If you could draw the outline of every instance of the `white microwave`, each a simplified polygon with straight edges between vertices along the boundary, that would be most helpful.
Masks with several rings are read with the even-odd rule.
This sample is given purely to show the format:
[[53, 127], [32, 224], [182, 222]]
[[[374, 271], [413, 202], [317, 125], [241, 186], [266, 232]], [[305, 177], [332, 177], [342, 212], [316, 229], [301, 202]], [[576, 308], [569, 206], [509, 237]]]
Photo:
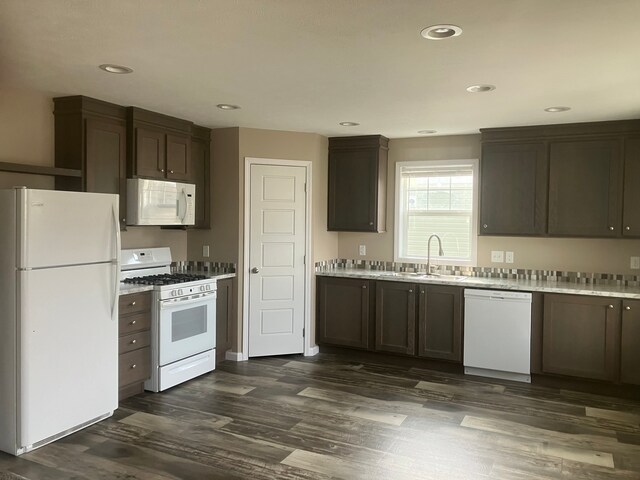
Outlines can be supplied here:
[[135, 178], [136, 179], [127, 179], [127, 225], [151, 225], [160, 226], [173, 225], [180, 226], [195, 225], [195, 185], [191, 184]]

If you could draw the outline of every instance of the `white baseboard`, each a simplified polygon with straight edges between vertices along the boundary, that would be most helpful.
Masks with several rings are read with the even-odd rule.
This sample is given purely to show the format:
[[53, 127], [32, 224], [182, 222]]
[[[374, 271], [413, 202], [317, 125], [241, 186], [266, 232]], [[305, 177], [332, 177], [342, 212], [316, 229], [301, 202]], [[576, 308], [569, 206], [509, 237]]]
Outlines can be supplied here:
[[225, 352], [225, 360], [233, 361], [238, 362], [247, 360], [244, 357], [242, 352], [234, 352], [230, 350], [229, 350]]
[[315, 346], [310, 347], [309, 351], [304, 354], [306, 356], [314, 356], [318, 354], [319, 352], [319, 346], [315, 345]]

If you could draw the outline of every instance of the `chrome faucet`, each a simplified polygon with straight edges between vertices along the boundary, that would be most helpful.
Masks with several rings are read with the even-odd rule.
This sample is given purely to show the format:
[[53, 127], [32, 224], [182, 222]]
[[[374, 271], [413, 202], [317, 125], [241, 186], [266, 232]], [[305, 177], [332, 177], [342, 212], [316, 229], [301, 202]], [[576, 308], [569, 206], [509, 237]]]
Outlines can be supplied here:
[[439, 246], [439, 256], [443, 256], [444, 254], [440, 237], [436, 234], [432, 234], [428, 239], [428, 251], [427, 262], [426, 266], [427, 274], [431, 274], [430, 263], [430, 247], [431, 241], [434, 237], [437, 239]]

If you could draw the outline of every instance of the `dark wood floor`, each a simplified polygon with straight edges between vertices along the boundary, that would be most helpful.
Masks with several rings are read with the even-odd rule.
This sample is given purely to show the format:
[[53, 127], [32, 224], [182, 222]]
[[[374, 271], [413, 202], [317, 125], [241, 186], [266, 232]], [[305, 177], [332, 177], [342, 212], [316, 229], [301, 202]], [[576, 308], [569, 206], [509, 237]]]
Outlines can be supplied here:
[[515, 383], [484, 380], [408, 366], [388, 365], [384, 358], [360, 362], [356, 356], [323, 353], [313, 358], [300, 357], [264, 358], [242, 363], [223, 362], [215, 372], [160, 394], [144, 394], [124, 401], [114, 417], [19, 458], [0, 454], [0, 479], [150, 479], [163, 478], [196, 479], [320, 479], [331, 478], [356, 479], [640, 479], [640, 402]]

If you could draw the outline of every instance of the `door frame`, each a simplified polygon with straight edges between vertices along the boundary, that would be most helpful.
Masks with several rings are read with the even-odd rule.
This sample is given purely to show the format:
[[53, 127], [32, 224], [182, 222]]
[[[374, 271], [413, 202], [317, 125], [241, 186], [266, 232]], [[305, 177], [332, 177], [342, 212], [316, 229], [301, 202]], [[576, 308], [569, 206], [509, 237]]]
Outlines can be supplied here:
[[243, 303], [242, 326], [242, 357], [237, 360], [249, 360], [249, 310], [250, 306], [249, 283], [250, 227], [250, 197], [251, 165], [258, 165], [290, 167], [305, 167], [306, 197], [305, 241], [304, 290], [304, 324], [303, 355], [308, 356], [316, 355], [319, 351], [319, 347], [311, 344], [311, 295], [312, 265], [311, 250], [312, 174], [312, 161], [245, 157], [244, 184], [244, 216], [243, 249]]

